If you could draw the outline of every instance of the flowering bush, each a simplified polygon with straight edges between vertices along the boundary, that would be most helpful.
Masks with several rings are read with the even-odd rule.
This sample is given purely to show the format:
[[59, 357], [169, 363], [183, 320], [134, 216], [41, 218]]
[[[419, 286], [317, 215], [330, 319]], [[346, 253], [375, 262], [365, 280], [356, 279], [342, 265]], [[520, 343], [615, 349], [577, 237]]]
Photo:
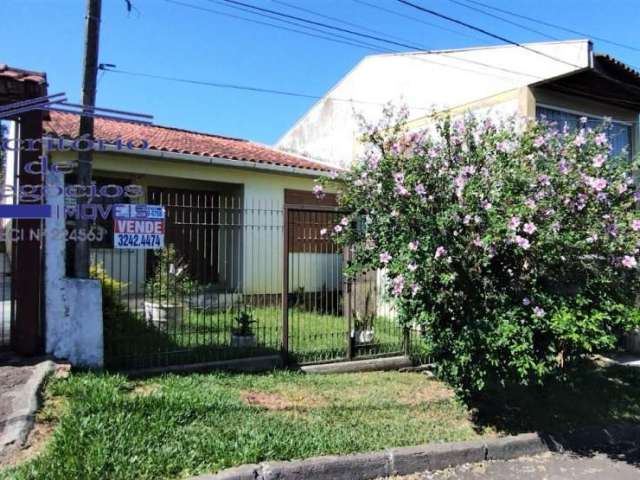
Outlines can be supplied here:
[[368, 127], [364, 135], [367, 150], [350, 171], [339, 175], [336, 182], [342, 206], [353, 212], [327, 233], [354, 251], [347, 273], [386, 269], [389, 294], [396, 299], [402, 322], [420, 322], [440, 374], [468, 394], [483, 388], [487, 379], [524, 382], [539, 381], [579, 355], [613, 347], [621, 333], [637, 326], [640, 318], [634, 306], [638, 284], [640, 217], [637, 206], [640, 197], [630, 173], [637, 167], [628, 160], [611, 156], [605, 125], [600, 129], [587, 129], [585, 118], [577, 132], [544, 122], [506, 121], [498, 125], [469, 117], [462, 121], [440, 120], [431, 132], [408, 133], [403, 117], [393, 121], [386, 117], [384, 126]]

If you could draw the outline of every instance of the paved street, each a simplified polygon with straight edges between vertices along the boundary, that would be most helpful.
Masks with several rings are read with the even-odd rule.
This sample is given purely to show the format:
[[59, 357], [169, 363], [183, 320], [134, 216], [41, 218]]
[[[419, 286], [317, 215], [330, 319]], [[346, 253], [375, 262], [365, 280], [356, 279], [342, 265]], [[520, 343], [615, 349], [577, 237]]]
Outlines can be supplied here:
[[465, 465], [435, 473], [424, 473], [401, 477], [395, 477], [394, 480], [510, 480], [514, 479], [523, 480], [636, 480], [640, 478], [640, 455], [637, 448], [628, 452], [598, 453], [591, 456], [580, 456], [573, 454], [566, 454], [548, 453], [532, 457], [526, 457], [509, 461], [496, 461]]

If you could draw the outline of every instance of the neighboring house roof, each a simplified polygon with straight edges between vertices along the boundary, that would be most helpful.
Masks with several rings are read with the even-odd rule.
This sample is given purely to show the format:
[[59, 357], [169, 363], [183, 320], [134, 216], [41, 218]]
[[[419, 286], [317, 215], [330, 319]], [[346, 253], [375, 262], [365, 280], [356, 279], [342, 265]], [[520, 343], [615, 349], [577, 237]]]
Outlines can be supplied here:
[[[95, 132], [94, 137], [106, 141], [120, 139], [124, 142], [132, 141], [136, 145], [141, 145], [142, 140], [148, 141], [148, 150], [153, 150], [208, 157], [212, 157], [242, 161], [257, 164], [265, 164], [318, 171], [330, 171], [334, 169], [326, 164], [312, 161], [300, 156], [286, 153], [273, 148], [246, 140], [161, 126], [140, 124], [134, 122], [99, 118], [95, 118]], [[65, 138], [74, 138], [78, 136], [80, 115], [71, 113], [51, 112], [49, 121], [44, 123], [44, 131], [46, 135]]]
[[15, 81], [26, 82], [30, 82], [40, 84], [46, 84], [46, 74], [41, 72], [37, 72], [26, 70], [14, 68], [11, 67], [6, 64], [0, 64], [0, 78], [7, 78], [11, 79]]
[[46, 95], [47, 87], [46, 74], [42, 73], [9, 67], [7, 64], [0, 64], [0, 104], [5, 104]]

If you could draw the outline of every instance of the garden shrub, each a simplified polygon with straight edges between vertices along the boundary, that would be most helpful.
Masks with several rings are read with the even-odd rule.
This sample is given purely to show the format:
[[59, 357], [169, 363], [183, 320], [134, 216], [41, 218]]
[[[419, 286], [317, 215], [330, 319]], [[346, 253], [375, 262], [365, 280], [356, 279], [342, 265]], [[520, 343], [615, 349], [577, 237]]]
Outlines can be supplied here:
[[[388, 112], [383, 121], [364, 130], [365, 151], [352, 168], [330, 181], [338, 188], [340, 204], [351, 212], [330, 230], [321, 233], [334, 236], [341, 245], [349, 245], [353, 252], [347, 274], [386, 269], [389, 295], [394, 296], [402, 322], [419, 321], [440, 375], [468, 394], [481, 390], [489, 379], [503, 382], [538, 383], [581, 355], [614, 347], [620, 335], [639, 325], [639, 314], [634, 307], [638, 288], [638, 262], [640, 234], [639, 193], [631, 173], [638, 166], [624, 155], [612, 157], [605, 123], [599, 129], [589, 129], [584, 118], [576, 131], [550, 123], [511, 119], [497, 124], [490, 120], [439, 118], [429, 131], [409, 132], [403, 115], [394, 119]], [[314, 189], [317, 196], [323, 196], [323, 184]]]
[[131, 307], [126, 304], [126, 298], [122, 298], [122, 292], [128, 285], [111, 277], [100, 262], [90, 265], [90, 278], [101, 281], [104, 344], [106, 365], [111, 367], [110, 362], [116, 355], [132, 351], [131, 345], [135, 342], [139, 342], [148, 349], [153, 351], [168, 344], [169, 340], [166, 335], [145, 321], [142, 315], [131, 310]]

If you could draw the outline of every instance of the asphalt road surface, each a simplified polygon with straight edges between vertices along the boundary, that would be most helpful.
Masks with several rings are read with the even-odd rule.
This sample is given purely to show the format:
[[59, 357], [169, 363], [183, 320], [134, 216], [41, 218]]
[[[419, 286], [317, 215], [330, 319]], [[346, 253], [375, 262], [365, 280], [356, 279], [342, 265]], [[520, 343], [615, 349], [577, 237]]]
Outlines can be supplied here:
[[469, 464], [433, 473], [428, 472], [402, 477], [395, 477], [395, 480], [548, 480], [640, 480], [640, 449], [634, 447], [615, 452], [581, 454], [567, 453], [547, 453], [532, 457], [525, 457], [508, 461], [491, 461], [474, 464]]

